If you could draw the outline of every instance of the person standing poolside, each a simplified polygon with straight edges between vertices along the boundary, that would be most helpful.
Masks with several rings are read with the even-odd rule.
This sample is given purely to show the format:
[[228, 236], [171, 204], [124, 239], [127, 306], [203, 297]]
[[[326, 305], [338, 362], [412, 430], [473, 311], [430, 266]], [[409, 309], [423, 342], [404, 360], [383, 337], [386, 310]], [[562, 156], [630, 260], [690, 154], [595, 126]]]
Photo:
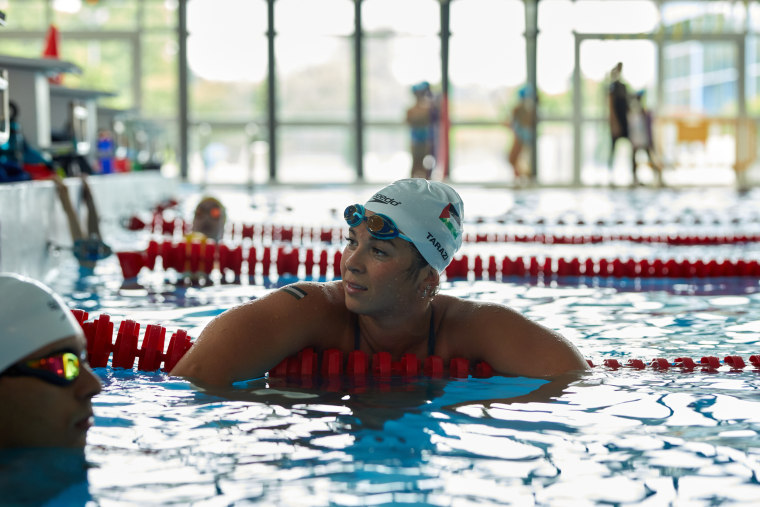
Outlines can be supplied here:
[[85, 446], [87, 433], [93, 422], [92, 398], [101, 391], [101, 382], [89, 367], [86, 357], [86, 341], [81, 327], [62, 299], [47, 287], [36, 281], [13, 273], [0, 273], [0, 448], [19, 448], [52, 447], [81, 448]]
[[343, 351], [361, 350], [369, 354], [387, 350], [396, 361], [405, 353], [412, 353], [421, 359], [433, 354], [441, 357], [446, 365], [452, 357], [486, 361], [500, 374], [536, 377], [550, 377], [587, 368], [586, 362], [576, 348], [565, 338], [500, 304], [467, 300], [438, 293], [440, 276], [462, 244], [463, 202], [456, 191], [444, 183], [415, 178], [399, 180], [378, 191], [364, 205], [350, 204], [343, 213], [349, 229], [340, 265], [342, 280], [323, 283], [296, 283], [224, 312], [205, 328], [196, 342], [170, 373], [203, 384], [221, 386], [261, 376], [285, 358], [307, 347], [323, 350], [333, 348]]
[[406, 122], [410, 128], [410, 137], [412, 161], [411, 177], [430, 178], [434, 165], [435, 160], [434, 149], [434, 132], [435, 106], [429, 83], [424, 81], [411, 87], [415, 98], [415, 103], [406, 110]]
[[537, 118], [536, 104], [537, 97], [531, 85], [524, 85], [518, 92], [519, 100], [513, 109], [507, 125], [514, 131], [513, 143], [508, 156], [508, 160], [513, 169], [515, 184], [521, 184], [533, 179], [533, 172], [530, 162], [526, 167], [520, 156], [525, 152], [529, 153], [532, 148]]
[[654, 144], [653, 127], [653, 120], [651, 112], [645, 107], [643, 102], [645, 91], [641, 90], [634, 94], [630, 99], [629, 126], [629, 133], [632, 146], [632, 185], [636, 186], [640, 184], [637, 174], [638, 165], [636, 157], [639, 151], [644, 151], [647, 155], [649, 164], [656, 177], [657, 186], [661, 187], [664, 185], [663, 180], [663, 172], [662, 165], [659, 163]]
[[622, 62], [618, 62], [610, 73], [610, 82], [608, 90], [608, 101], [610, 136], [611, 142], [608, 160], [608, 166], [610, 173], [610, 183], [613, 183], [612, 174], [615, 149], [617, 142], [621, 139], [629, 139], [628, 112], [629, 114], [629, 94], [627, 85], [622, 81], [622, 72], [623, 66]]

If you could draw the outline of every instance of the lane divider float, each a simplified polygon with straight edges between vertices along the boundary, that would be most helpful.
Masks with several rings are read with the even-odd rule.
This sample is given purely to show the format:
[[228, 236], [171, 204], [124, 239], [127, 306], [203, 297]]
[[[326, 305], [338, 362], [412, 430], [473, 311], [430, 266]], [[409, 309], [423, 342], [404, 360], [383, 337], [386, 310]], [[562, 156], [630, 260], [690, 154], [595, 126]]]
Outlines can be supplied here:
[[[135, 278], [143, 267], [153, 271], [160, 257], [164, 270], [172, 269], [179, 273], [211, 274], [215, 269], [223, 273], [230, 271], [236, 276], [243, 274], [244, 262], [248, 275], [256, 273], [260, 263], [262, 275], [269, 276], [273, 266], [278, 275], [298, 275], [301, 265], [307, 277], [313, 275], [316, 266], [320, 277], [326, 277], [330, 271], [333, 277], [340, 278], [341, 251], [322, 249], [265, 246], [258, 249], [254, 245], [245, 248], [241, 245], [230, 247], [223, 243], [217, 244], [212, 241], [189, 240], [175, 243], [167, 240], [160, 243], [151, 239], [145, 251], [116, 252], [125, 279]], [[529, 256], [504, 257], [499, 259], [494, 254], [488, 257], [461, 255], [453, 260], [446, 269], [447, 278], [467, 278], [471, 274], [477, 279], [517, 276], [561, 277], [565, 276], [651, 278], [760, 277], [760, 262], [756, 260], [724, 260], [628, 259], [561, 258]]]
[[[531, 243], [573, 245], [598, 244], [610, 242], [629, 242], [649, 244], [665, 244], [673, 246], [701, 246], [739, 244], [760, 242], [760, 233], [707, 234], [703, 233], [669, 233], [651, 234], [608, 232], [595, 231], [584, 234], [562, 234], [541, 232], [525, 234], [510, 232], [466, 232], [463, 237], [463, 243]], [[225, 237], [229, 241], [239, 241], [250, 240], [262, 243], [277, 242], [297, 244], [324, 243], [332, 244], [341, 242], [346, 233], [346, 227], [266, 224], [231, 224]], [[172, 238], [177, 234], [184, 235], [191, 232], [192, 224], [179, 217], [172, 218], [154, 219], [150, 224], [151, 232]], [[125, 222], [125, 226], [131, 230], [139, 230], [147, 228], [147, 224], [135, 216]], [[535, 226], [545, 226], [540, 220]]]
[[[596, 364], [588, 359], [586, 361], [590, 367], [604, 367], [610, 370], [616, 370], [626, 368], [638, 370], [642, 370], [648, 367], [654, 370], [666, 371], [670, 369], [679, 369], [683, 371], [692, 371], [696, 369], [700, 369], [704, 372], [716, 372], [719, 368], [724, 367], [728, 368], [733, 371], [741, 370], [748, 366], [742, 357], [737, 355], [730, 355], [723, 358], [722, 362], [717, 356], [703, 356], [697, 363], [690, 357], [678, 357], [671, 361], [661, 357], [655, 358], [648, 362], [640, 359], [630, 359], [621, 364], [617, 359], [604, 359], [601, 364]], [[760, 369], [760, 355], [751, 355], [748, 362], [757, 369]]]
[[106, 367], [112, 353], [112, 367], [132, 369], [137, 358], [137, 368], [141, 371], [155, 371], [160, 368], [167, 373], [171, 370], [191, 346], [190, 338], [184, 330], [179, 330], [172, 334], [166, 352], [164, 352], [166, 329], [161, 326], [149, 324], [145, 328], [142, 346], [137, 348], [141, 324], [127, 318], [120, 323], [115, 342], [112, 341], [114, 325], [108, 314], [102, 314], [96, 319], [87, 323], [88, 314], [85, 310], [76, 309], [71, 311], [82, 327], [87, 341], [87, 351], [90, 365], [94, 367]]
[[[269, 371], [269, 377], [305, 378], [345, 376], [355, 378], [419, 377], [442, 378], [487, 378], [494, 375], [493, 369], [487, 361], [473, 361], [459, 357], [452, 358], [447, 366], [439, 356], [428, 356], [422, 361], [413, 354], [404, 354], [398, 361], [394, 361], [388, 352], [375, 353], [371, 357], [363, 351], [353, 351], [346, 353], [336, 349], [329, 349], [319, 352], [310, 346], [284, 359]], [[78, 309], [71, 311], [84, 330], [90, 364], [94, 367], [106, 367], [110, 357], [112, 368], [133, 369], [137, 358], [137, 370], [146, 372], [160, 370], [168, 373], [192, 346], [191, 340], [185, 331], [180, 329], [172, 334], [165, 352], [164, 347], [166, 330], [163, 326], [150, 324], [145, 327], [142, 345], [138, 350], [138, 345], [141, 325], [134, 320], [126, 319], [119, 324], [115, 342], [113, 338], [114, 324], [108, 314], [102, 314], [96, 319], [88, 321], [88, 312]], [[739, 355], [730, 355], [721, 360], [714, 356], [704, 356], [697, 362], [689, 357], [677, 357], [672, 362], [664, 358], [655, 358], [648, 362], [640, 359], [630, 359], [622, 364], [618, 359], [607, 358], [597, 365], [590, 359], [585, 360], [591, 368], [604, 368], [611, 371], [623, 369], [690, 372], [698, 369], [704, 372], [717, 372], [720, 368], [736, 371], [742, 370], [749, 365], [760, 371], [760, 355], [750, 355], [748, 363]]]

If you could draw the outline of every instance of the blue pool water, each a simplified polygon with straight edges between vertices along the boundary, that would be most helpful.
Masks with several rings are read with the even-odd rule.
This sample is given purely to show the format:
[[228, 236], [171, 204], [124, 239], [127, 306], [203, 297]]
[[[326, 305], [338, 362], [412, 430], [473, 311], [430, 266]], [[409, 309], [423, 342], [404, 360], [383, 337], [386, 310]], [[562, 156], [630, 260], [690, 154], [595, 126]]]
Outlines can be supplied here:
[[[751, 505], [760, 502], [760, 372], [751, 366], [740, 371], [692, 372], [595, 368], [581, 378], [545, 380], [500, 377], [460, 380], [420, 379], [362, 386], [343, 378], [338, 384], [307, 386], [282, 379], [256, 379], [227, 390], [201, 391], [185, 381], [165, 375], [106, 367], [96, 369], [105, 386], [95, 401], [96, 423], [88, 437], [86, 477], [75, 473], [47, 497], [94, 501], [103, 505], [185, 504], [204, 505], [470, 505], [479, 504], [548, 505]], [[502, 280], [448, 280], [442, 291], [470, 299], [504, 303], [572, 339], [588, 359], [666, 358], [760, 354], [760, 285], [757, 279], [726, 278], [658, 280], [508, 277]], [[758, 195], [736, 195], [727, 190], [671, 192], [529, 191], [520, 193], [472, 188], [462, 192], [471, 215], [489, 218], [522, 217], [513, 227], [550, 227], [535, 220], [577, 213], [590, 225], [600, 216], [636, 217], [648, 210], [685, 220], [649, 225], [652, 229], [757, 230], [760, 210]], [[74, 307], [89, 310], [91, 319], [105, 312], [117, 323], [125, 318], [186, 330], [193, 338], [219, 312], [291, 280], [240, 280], [201, 286], [176, 286], [172, 273], [142, 272], [136, 283], [124, 283], [113, 258], [89, 276], [58, 273], [52, 281]], [[469, 245], [470, 252], [532, 255], [633, 256], [758, 259], [758, 244], [687, 247], [619, 243], [594, 245]], [[225, 197], [254, 219], [299, 220], [306, 205], [322, 210], [308, 215], [313, 221], [333, 221], [335, 211], [320, 203], [316, 193], [304, 192]], [[337, 190], [336, 203], [355, 202], [368, 195], [361, 189]], [[622, 220], [615, 228], [638, 227]], [[145, 240], [120, 237], [124, 242]]]

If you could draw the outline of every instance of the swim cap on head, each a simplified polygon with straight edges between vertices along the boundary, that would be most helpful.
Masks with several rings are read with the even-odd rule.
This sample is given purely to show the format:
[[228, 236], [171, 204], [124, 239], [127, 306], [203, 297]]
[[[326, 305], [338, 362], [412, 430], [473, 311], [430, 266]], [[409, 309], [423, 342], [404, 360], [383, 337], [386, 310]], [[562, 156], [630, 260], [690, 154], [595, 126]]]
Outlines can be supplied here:
[[430, 84], [426, 81], [420, 81], [422, 82], [416, 84], [412, 86], [412, 91], [415, 93], [426, 92], [430, 90]]
[[224, 228], [226, 220], [226, 209], [218, 199], [209, 196], [202, 199], [195, 208], [193, 220], [193, 232], [201, 234], [216, 241], [220, 241], [224, 233]]
[[409, 238], [426, 261], [440, 273], [445, 269], [461, 246], [463, 229], [463, 201], [456, 191], [445, 183], [431, 181], [421, 178], [399, 180], [381, 189], [365, 204], [365, 208], [372, 212], [385, 215], [392, 219], [401, 232]]
[[0, 372], [25, 357], [47, 345], [58, 340], [83, 333], [82, 328], [61, 297], [52, 292], [49, 288], [35, 280], [12, 273], [0, 273]]

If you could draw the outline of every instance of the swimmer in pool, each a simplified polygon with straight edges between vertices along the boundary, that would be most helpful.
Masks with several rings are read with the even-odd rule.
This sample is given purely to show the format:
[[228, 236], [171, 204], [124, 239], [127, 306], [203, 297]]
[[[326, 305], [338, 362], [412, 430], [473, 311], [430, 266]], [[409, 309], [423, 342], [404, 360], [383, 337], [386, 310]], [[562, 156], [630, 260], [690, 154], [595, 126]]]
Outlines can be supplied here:
[[79, 174], [82, 188], [82, 195], [87, 211], [87, 227], [84, 231], [69, 196], [68, 190], [61, 177], [56, 174], [51, 178], [55, 185], [59, 200], [68, 222], [73, 244], [73, 253], [82, 268], [93, 269], [98, 261], [111, 255], [112, 251], [110, 247], [104, 243], [99, 227], [99, 219], [92, 192], [84, 174]]
[[39, 282], [12, 273], [0, 273], [0, 448], [30, 448], [49, 447], [84, 448], [86, 441], [86, 435], [93, 422], [92, 398], [101, 391], [101, 382], [89, 367], [86, 357], [86, 343], [82, 328], [61, 298]]
[[218, 242], [222, 239], [226, 220], [226, 213], [225, 208], [219, 200], [213, 197], [204, 197], [198, 204], [195, 209], [192, 227], [192, 236], [196, 236], [208, 238]]
[[323, 283], [296, 283], [224, 312], [210, 323], [171, 373], [206, 385], [221, 386], [261, 376], [285, 358], [309, 346], [321, 351], [332, 347], [343, 351], [360, 350], [370, 354], [385, 350], [397, 361], [404, 353], [413, 353], [420, 359], [436, 354], [446, 363], [455, 356], [474, 361], [485, 360], [500, 374], [533, 377], [551, 377], [588, 368], [586, 362], [573, 344], [558, 334], [499, 304], [466, 300], [438, 293], [440, 276], [462, 244], [463, 202], [455, 190], [444, 183], [415, 178], [397, 181], [378, 191], [363, 205], [348, 205], [343, 215], [350, 228], [341, 260], [341, 280]]

